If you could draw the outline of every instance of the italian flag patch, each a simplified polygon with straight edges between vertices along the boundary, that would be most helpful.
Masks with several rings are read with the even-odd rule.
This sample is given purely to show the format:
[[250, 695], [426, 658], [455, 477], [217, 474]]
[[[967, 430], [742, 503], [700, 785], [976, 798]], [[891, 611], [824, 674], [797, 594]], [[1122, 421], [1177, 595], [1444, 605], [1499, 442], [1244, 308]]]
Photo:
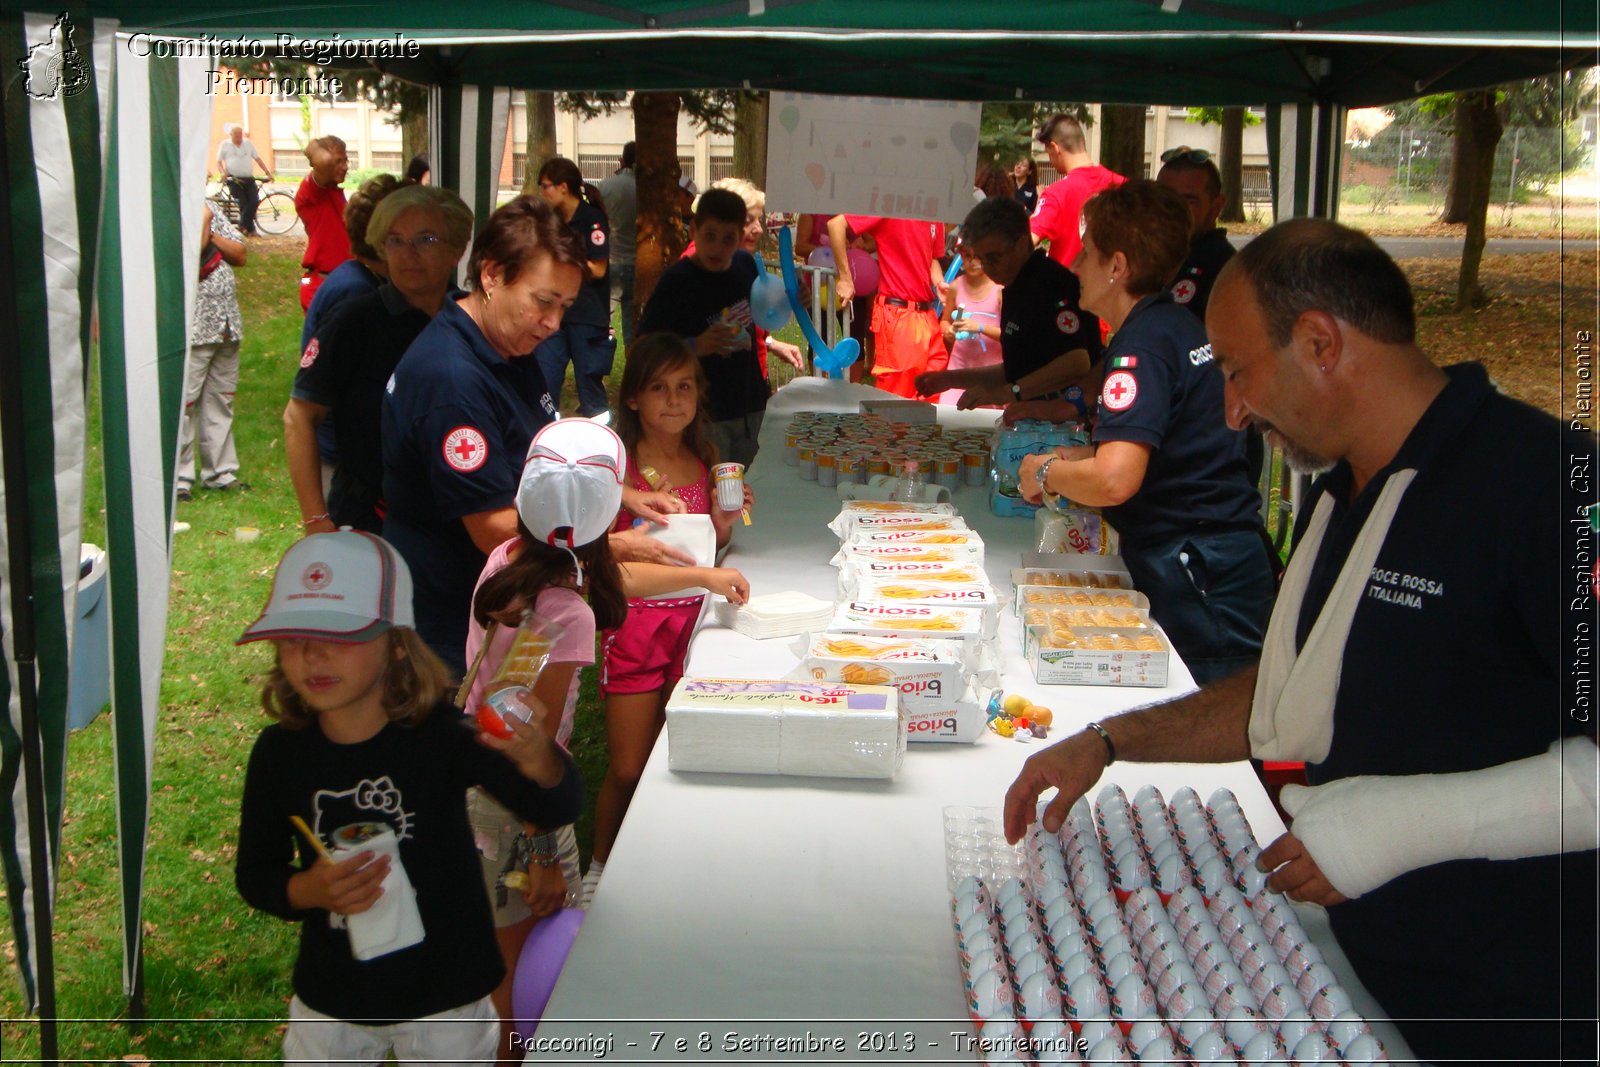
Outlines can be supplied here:
[[1137, 357], [1132, 355], [1113, 357], [1109, 369], [1128, 369], [1137, 367]]

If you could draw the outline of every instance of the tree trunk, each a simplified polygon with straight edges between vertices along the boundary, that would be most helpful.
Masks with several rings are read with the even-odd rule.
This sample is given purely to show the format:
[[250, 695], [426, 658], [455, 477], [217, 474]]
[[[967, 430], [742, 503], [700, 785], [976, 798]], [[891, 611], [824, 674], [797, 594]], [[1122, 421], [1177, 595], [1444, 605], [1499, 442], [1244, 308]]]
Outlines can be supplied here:
[[[1438, 221], [1459, 224], [1468, 222], [1470, 213], [1470, 195], [1474, 162], [1463, 144], [1463, 138], [1469, 136], [1468, 127], [1472, 120], [1468, 112], [1471, 106], [1470, 99], [1476, 94], [1458, 93], [1454, 102], [1452, 118], [1454, 129], [1451, 145], [1451, 157], [1444, 206]], [[1496, 142], [1499, 137], [1498, 131], [1495, 135]]]
[[1461, 311], [1485, 306], [1487, 298], [1479, 282], [1479, 270], [1486, 240], [1486, 219], [1490, 198], [1495, 149], [1504, 129], [1496, 105], [1496, 92], [1490, 89], [1461, 94], [1458, 98], [1457, 119], [1463, 119], [1457, 129], [1458, 151], [1468, 159], [1468, 165], [1464, 172], [1470, 182], [1466, 228], [1457, 293], [1456, 310]]
[[680, 171], [677, 154], [677, 129], [681, 96], [674, 92], [636, 92], [632, 99], [636, 153], [635, 169], [637, 193], [635, 291], [634, 304], [636, 314], [645, 306], [661, 275], [681, 254], [687, 242], [677, 223], [678, 182]]
[[1218, 162], [1226, 201], [1218, 220], [1225, 223], [1244, 222], [1245, 211], [1242, 175], [1242, 145], [1245, 111], [1243, 107], [1230, 107], [1223, 110], [1221, 129], [1220, 149]]
[[428, 112], [430, 95], [428, 87], [403, 83], [398, 92], [399, 109], [396, 117], [401, 129], [402, 141], [401, 163], [397, 171], [402, 175], [412, 159], [419, 153], [429, 152], [429, 116]]
[[525, 95], [526, 109], [526, 158], [521, 192], [527, 196], [537, 192], [537, 174], [543, 163], [557, 155], [555, 108], [555, 96], [553, 92], [527, 91]]
[[1128, 178], [1142, 178], [1147, 176], [1144, 156], [1146, 107], [1142, 105], [1107, 105], [1102, 108], [1101, 164], [1109, 169]]
[[769, 96], [766, 91], [744, 91], [738, 95], [736, 108], [732, 166], [734, 175], [745, 178], [761, 189], [766, 187]]

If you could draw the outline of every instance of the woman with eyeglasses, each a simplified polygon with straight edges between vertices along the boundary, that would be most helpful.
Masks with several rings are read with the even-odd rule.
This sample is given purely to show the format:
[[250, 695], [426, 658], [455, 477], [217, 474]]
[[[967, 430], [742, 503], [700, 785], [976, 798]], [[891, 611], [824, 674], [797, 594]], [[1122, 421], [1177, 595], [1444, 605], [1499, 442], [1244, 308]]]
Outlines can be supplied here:
[[[383, 536], [398, 550], [412, 571], [417, 631], [459, 679], [463, 674], [472, 593], [489, 553], [518, 532], [514, 497], [531, 439], [558, 414], [548, 391], [531, 405], [525, 397], [526, 380], [517, 365], [560, 328], [564, 315], [577, 299], [587, 269], [584, 249], [560, 215], [540, 199], [524, 195], [497, 209], [475, 239], [466, 270], [467, 293], [449, 296], [404, 354], [387, 385], [382, 407]], [[636, 531], [612, 537], [612, 553], [620, 560], [665, 563], [693, 561]], [[683, 505], [666, 494], [637, 494], [628, 489], [623, 501], [635, 514], [659, 523]]]
[[[381, 408], [385, 385], [406, 350], [443, 306], [456, 268], [472, 234], [472, 212], [454, 192], [433, 186], [406, 186], [385, 194], [371, 210], [362, 248], [370, 248], [387, 273], [387, 281], [368, 292], [346, 298], [322, 321], [304, 345], [291, 396], [283, 415], [286, 458], [306, 533], [332, 532], [343, 525], [378, 534], [382, 528]], [[317, 428], [334, 413], [336, 459], [330, 488], [325, 490], [317, 441]]]
[[585, 184], [578, 166], [568, 158], [554, 157], [541, 166], [538, 177], [539, 194], [573, 232], [584, 255], [584, 277], [577, 299], [564, 317], [560, 329], [540, 345], [535, 355], [551, 397], [559, 404], [569, 362], [573, 367], [580, 417], [607, 416], [610, 407], [604, 381], [613, 368], [616, 341], [610, 336], [609, 226], [598, 190]]
[[1137, 588], [1149, 597], [1152, 612], [1199, 684], [1217, 679], [1256, 661], [1276, 588], [1256, 492], [1247, 475], [1244, 434], [1226, 426], [1222, 375], [1214, 363], [1203, 324], [1174, 300], [1168, 287], [1189, 252], [1190, 211], [1175, 191], [1143, 178], [1099, 193], [1085, 204], [1082, 249], [1073, 265], [1080, 279], [1082, 307], [1100, 317], [1110, 329], [1091, 445], [1026, 457], [1019, 470], [1019, 489], [1035, 502], [1046, 492], [1089, 507], [1101, 507], [1121, 536], [1121, 551]]

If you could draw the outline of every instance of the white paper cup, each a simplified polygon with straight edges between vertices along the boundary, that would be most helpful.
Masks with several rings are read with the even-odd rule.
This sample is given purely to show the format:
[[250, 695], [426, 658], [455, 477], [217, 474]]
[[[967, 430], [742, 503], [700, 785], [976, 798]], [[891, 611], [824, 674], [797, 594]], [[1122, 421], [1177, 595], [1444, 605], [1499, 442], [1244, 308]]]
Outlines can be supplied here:
[[376, 903], [366, 911], [343, 917], [348, 931], [352, 953], [357, 960], [370, 960], [419, 943], [425, 936], [417, 905], [415, 893], [400, 857], [397, 838], [392, 829], [380, 824], [354, 824], [334, 831], [332, 855], [337, 863], [365, 851], [373, 851], [375, 859], [386, 854], [390, 859], [390, 867], [383, 883], [383, 892]]
[[715, 465], [712, 471], [716, 489], [718, 505], [721, 510], [728, 511], [742, 510], [743, 504], [744, 465], [737, 463], [723, 463]]

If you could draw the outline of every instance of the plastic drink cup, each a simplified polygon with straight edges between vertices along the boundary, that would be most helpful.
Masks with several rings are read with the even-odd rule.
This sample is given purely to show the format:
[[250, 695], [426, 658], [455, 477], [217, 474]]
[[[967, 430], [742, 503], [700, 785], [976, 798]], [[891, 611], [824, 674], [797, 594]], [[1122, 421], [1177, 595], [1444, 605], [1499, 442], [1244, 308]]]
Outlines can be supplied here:
[[712, 472], [715, 485], [718, 504], [721, 510], [728, 511], [742, 510], [744, 501], [743, 489], [745, 468], [743, 464], [730, 462], [715, 465]]

